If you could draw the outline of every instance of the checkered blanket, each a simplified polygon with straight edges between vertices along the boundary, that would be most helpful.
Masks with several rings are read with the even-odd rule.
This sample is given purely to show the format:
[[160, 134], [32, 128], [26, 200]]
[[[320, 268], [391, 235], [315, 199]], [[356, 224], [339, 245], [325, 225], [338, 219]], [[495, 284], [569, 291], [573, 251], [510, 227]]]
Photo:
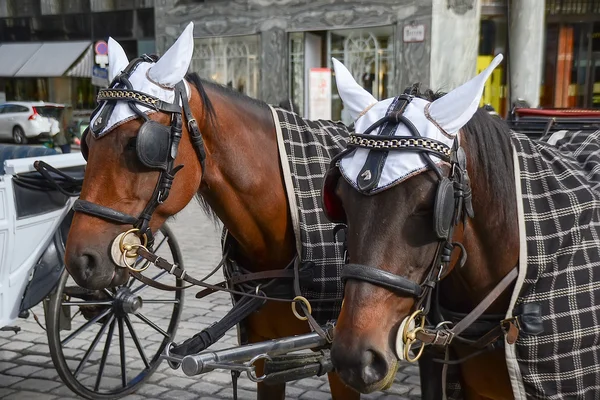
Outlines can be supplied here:
[[[313, 273], [312, 282], [302, 282], [301, 289], [303, 296], [310, 298], [341, 298], [343, 294], [343, 285], [339, 278], [344, 261], [343, 243], [334, 239], [333, 232], [335, 225], [329, 221], [322, 210], [321, 201], [321, 192], [324, 176], [328, 169], [330, 160], [345, 148], [349, 130], [344, 124], [323, 120], [312, 121], [303, 119], [298, 115], [280, 108], [272, 108], [273, 115], [277, 129], [280, 158], [297, 241], [296, 245], [299, 256], [304, 264], [300, 269], [311, 268]], [[341, 301], [335, 302], [312, 303], [313, 310], [312, 314], [320, 324], [337, 317], [341, 308]]]
[[[528, 335], [522, 331], [515, 345], [505, 344], [506, 359], [515, 399], [598, 399], [600, 391], [600, 141], [600, 132], [561, 131], [533, 141], [524, 135], [512, 132], [515, 159], [515, 181], [519, 183], [517, 195], [522, 199], [519, 209], [519, 221], [521, 248], [518, 277], [509, 311], [524, 303], [535, 303], [542, 307], [543, 334]], [[458, 368], [449, 368], [446, 395], [449, 400], [463, 399]]]
[[515, 398], [556, 399], [597, 399], [600, 395], [600, 138], [600, 132], [564, 132], [561, 138], [547, 136], [534, 142], [522, 134], [513, 134], [513, 143], [518, 159], [522, 209], [520, 214], [521, 240], [520, 274], [515, 291], [518, 295], [515, 306], [524, 303], [536, 303], [541, 306], [544, 332], [536, 336], [521, 334], [515, 345], [505, 347]]

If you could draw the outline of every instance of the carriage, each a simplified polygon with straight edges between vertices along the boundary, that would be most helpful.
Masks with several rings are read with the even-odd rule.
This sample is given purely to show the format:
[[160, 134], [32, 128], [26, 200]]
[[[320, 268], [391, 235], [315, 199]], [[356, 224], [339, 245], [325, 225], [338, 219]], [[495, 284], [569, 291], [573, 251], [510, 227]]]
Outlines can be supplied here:
[[[472, 118], [490, 68], [470, 83], [475, 89], [439, 99], [421, 99], [417, 86], [380, 105], [354, 82], [343, 66], [336, 64], [336, 77], [344, 102], [349, 105], [361, 133], [353, 133], [344, 125], [327, 121], [307, 121], [288, 111], [244, 98], [186, 73], [193, 50], [192, 23], [161, 59], [145, 56], [129, 61], [116, 41], [109, 41], [111, 88], [99, 92], [99, 105], [82, 140], [82, 154], [88, 163], [87, 190], [73, 204], [74, 213], [65, 254], [71, 276], [82, 288], [79, 301], [65, 300], [59, 288], [49, 311], [57, 314], [66, 306], [78, 306], [87, 322], [55, 344], [58, 349], [86, 327], [99, 329], [81, 363], [69, 374], [78, 375], [103, 334], [107, 331], [106, 349], [116, 328], [121, 339], [133, 315], [161, 334], [141, 314], [134, 279], [149, 287], [175, 296], [167, 302], [162, 296], [153, 302], [173, 306], [172, 326], [164, 334], [152, 361], [163, 359], [190, 376], [218, 369], [231, 370], [235, 393], [237, 377], [243, 372], [258, 385], [259, 396], [281, 396], [287, 381], [328, 373], [333, 399], [359, 398], [357, 392], [340, 383], [340, 378], [363, 393], [390, 386], [399, 360], [418, 362], [432, 375], [420, 374], [425, 398], [438, 398], [441, 389], [427, 379], [444, 375], [444, 382], [453, 368], [441, 365], [471, 364], [471, 358], [499, 350], [503, 341], [517, 359], [515, 345], [543, 333], [541, 307], [521, 307], [520, 314], [483, 314], [525, 269], [513, 268], [490, 285], [492, 289], [468, 314], [441, 310], [453, 318], [433, 324], [428, 313], [437, 285], [448, 271], [443, 268], [450, 264], [470, 265], [463, 245], [452, 240], [453, 226], [473, 217], [470, 181], [465, 156], [454, 141], [458, 131]], [[386, 159], [381, 153], [400, 150], [430, 153], [452, 165], [452, 182], [446, 176], [447, 168], [415, 153], [411, 165], [398, 164], [405, 177], [429, 168], [432, 206], [411, 215], [414, 230], [392, 225], [373, 226], [360, 210], [344, 214], [353, 190], [337, 188], [337, 182], [356, 181], [356, 188], [371, 195], [393, 186], [395, 176], [382, 174]], [[166, 219], [183, 208], [197, 194], [224, 221], [223, 258], [224, 282], [213, 285], [188, 273], [177, 250], [172, 250], [171, 259], [158, 253], [161, 241], [157, 234]], [[197, 298], [219, 291], [231, 294], [233, 307], [222, 320], [180, 343], [172, 342], [184, 283], [201, 288]], [[406, 254], [419, 249], [415, 258], [432, 255], [433, 261], [421, 285], [403, 275], [361, 264], [380, 262], [368, 257], [382, 257], [371, 246], [398, 245], [393, 232], [402, 232]], [[395, 208], [395, 196], [363, 196], [358, 200], [376, 219], [392, 208], [397, 216], [406, 210]], [[425, 344], [444, 349], [451, 343], [482, 346], [454, 360], [438, 353], [422, 355]], [[554, 116], [543, 125], [545, 141], [561, 142], [562, 129], [575, 121]], [[446, 391], [510, 391], [512, 382], [472, 387], [462, 387], [459, 379], [449, 381]], [[239, 347], [215, 351], [209, 349], [229, 328], [238, 325]], [[515, 388], [553, 395], [557, 378], [541, 382], [514, 383]], [[519, 110], [511, 124], [541, 126], [536, 110]], [[384, 307], [391, 300], [418, 308], [401, 322], [391, 313], [401, 306]], [[131, 335], [145, 369], [132, 380], [135, 386], [152, 371], [135, 334]], [[367, 134], [378, 127], [389, 136], [401, 122], [411, 135], [383, 139]], [[372, 158], [363, 152], [360, 169], [343, 162], [357, 149], [377, 149]], [[97, 390], [109, 352], [105, 350], [97, 364], [97, 374], [84, 380]], [[345, 219], [350, 215], [375, 232], [359, 238]], [[475, 321], [489, 328], [479, 340], [470, 339], [466, 329]], [[125, 346], [120, 339], [121, 386], [128, 390]], [[511, 262], [519, 259], [516, 247], [496, 255]], [[503, 134], [495, 121], [479, 114], [485, 124]], [[372, 209], [377, 199], [387, 199], [389, 204]], [[380, 301], [361, 301], [361, 296], [379, 296]], [[585, 129], [596, 126], [595, 118], [583, 122]], [[368, 282], [370, 290], [356, 290], [360, 282]], [[392, 350], [389, 338], [395, 331], [398, 337]], [[114, 200], [118, 196], [128, 200], [122, 204]], [[404, 263], [390, 262], [389, 266], [402, 267]], [[389, 182], [378, 187], [381, 176]], [[439, 363], [434, 369], [424, 361]], [[150, 279], [147, 271], [159, 271]], [[61, 332], [56, 322], [51, 331]], [[361, 250], [362, 240], [370, 245]], [[530, 142], [522, 135], [523, 146]], [[511, 169], [506, 157], [504, 168]]]
[[[59, 154], [45, 147], [0, 145], [0, 184], [3, 246], [0, 251], [0, 298], [5, 299], [0, 304], [0, 330], [14, 332], [17, 339], [20, 331], [17, 319], [33, 317], [46, 330], [49, 352], [56, 370], [66, 385], [75, 393], [85, 398], [96, 399], [121, 397], [135, 390], [149, 378], [161, 361], [160, 357], [167, 343], [174, 339], [183, 304], [182, 292], [171, 293], [170, 298], [142, 283], [129, 282], [123, 286], [103, 291], [85, 290], [74, 283], [65, 269], [64, 260], [65, 244], [73, 214], [72, 205], [81, 188], [85, 162], [79, 153]], [[167, 259], [182, 265], [180, 249], [168, 226], [164, 225], [159, 231], [156, 249]], [[170, 317], [168, 326], [159, 326], [153, 322], [151, 316], [144, 315], [143, 304], [158, 308]], [[127, 344], [127, 359], [124, 352], [117, 358], [106, 359], [111, 340], [104, 340], [103, 334], [114, 335], [115, 340], [122, 352]], [[44, 315], [40, 318], [30, 309], [43, 302]], [[155, 281], [180, 284], [177, 280], [154, 276]], [[152, 327], [153, 333], [145, 332], [143, 327]], [[139, 338], [139, 332], [144, 332], [144, 338]], [[130, 346], [138, 351], [129, 351]]]

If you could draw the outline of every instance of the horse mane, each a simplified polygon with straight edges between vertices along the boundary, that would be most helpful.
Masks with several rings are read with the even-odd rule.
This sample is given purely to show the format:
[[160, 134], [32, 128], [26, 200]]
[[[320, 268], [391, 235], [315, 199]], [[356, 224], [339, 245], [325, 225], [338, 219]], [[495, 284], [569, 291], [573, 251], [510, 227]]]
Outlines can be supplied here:
[[[504, 120], [489, 113], [484, 109], [479, 108], [469, 122], [461, 130], [466, 137], [470, 150], [468, 156], [473, 164], [471, 180], [477, 179], [486, 182], [487, 190], [493, 206], [495, 210], [502, 210], [498, 218], [516, 218], [515, 211], [513, 206], [515, 199], [515, 189], [512, 145], [510, 137], [510, 129]], [[428, 89], [421, 94], [419, 84], [415, 84], [404, 92], [429, 101], [433, 101], [447, 94], [440, 91], [435, 92]]]

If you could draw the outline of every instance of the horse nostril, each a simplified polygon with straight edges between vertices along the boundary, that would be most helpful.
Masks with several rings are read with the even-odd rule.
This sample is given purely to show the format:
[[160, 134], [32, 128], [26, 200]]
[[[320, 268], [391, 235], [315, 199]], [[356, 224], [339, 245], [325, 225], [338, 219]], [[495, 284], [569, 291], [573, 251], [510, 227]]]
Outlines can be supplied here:
[[382, 381], [387, 375], [389, 368], [388, 364], [384, 356], [379, 352], [375, 350], [368, 350], [363, 353], [361, 360], [361, 363], [363, 367], [362, 372], [362, 379], [365, 385], [371, 385]]
[[85, 288], [92, 289], [96, 289], [106, 287], [112, 279], [112, 274], [113, 268], [111, 268], [110, 275], [106, 272], [102, 271], [100, 257], [94, 252], [86, 252], [70, 256], [67, 263], [67, 270], [77, 284]]

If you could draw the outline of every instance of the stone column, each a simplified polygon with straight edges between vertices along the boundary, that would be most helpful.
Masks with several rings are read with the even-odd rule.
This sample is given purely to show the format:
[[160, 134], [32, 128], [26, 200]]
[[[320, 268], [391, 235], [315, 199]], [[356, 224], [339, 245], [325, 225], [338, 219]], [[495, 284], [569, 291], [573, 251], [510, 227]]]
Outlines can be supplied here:
[[270, 104], [277, 104], [289, 97], [288, 77], [287, 36], [285, 30], [276, 24], [266, 24], [261, 31], [261, 58], [260, 62], [261, 74], [259, 81], [259, 98], [264, 101]]
[[509, 19], [509, 49], [510, 55], [509, 59], [510, 67], [510, 107], [518, 99], [522, 99], [528, 102], [531, 107], [538, 107], [540, 98], [540, 88], [542, 76], [542, 71], [545, 21], [545, 0], [512, 0]]
[[[433, 0], [432, 8], [431, 51], [430, 69], [431, 73], [430, 86], [433, 90], [439, 90], [447, 92], [459, 86], [475, 76], [477, 61], [479, 42], [480, 12], [480, 0]], [[516, 0], [519, 2], [532, 0]]]

